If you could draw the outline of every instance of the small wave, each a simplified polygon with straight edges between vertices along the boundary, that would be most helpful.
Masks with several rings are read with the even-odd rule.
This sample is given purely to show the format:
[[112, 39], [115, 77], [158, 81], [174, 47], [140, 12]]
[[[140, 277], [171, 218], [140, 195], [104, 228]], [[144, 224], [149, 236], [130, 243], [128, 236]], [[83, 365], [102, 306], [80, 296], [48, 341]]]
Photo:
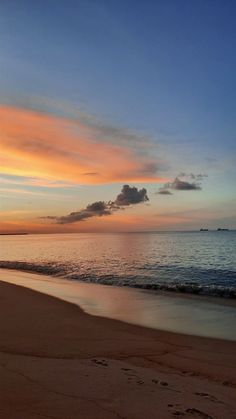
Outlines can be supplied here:
[[0, 268], [7, 269], [17, 270], [48, 275], [53, 275], [51, 276], [58, 275], [63, 275], [63, 271], [61, 267], [57, 265], [46, 263], [42, 265], [33, 263], [17, 261], [0, 261]]
[[228, 286], [212, 284], [203, 284], [195, 282], [185, 281], [168, 281], [162, 282], [152, 279], [150, 282], [146, 276], [145, 278], [132, 275], [127, 275], [123, 276], [106, 274], [98, 275], [94, 275], [93, 273], [87, 272], [78, 273], [68, 268], [68, 265], [61, 264], [57, 262], [53, 263], [47, 263], [39, 264], [21, 261], [0, 261], [0, 268], [24, 271], [57, 277], [60, 277], [69, 280], [75, 280], [93, 283], [97, 283], [106, 285], [123, 286], [135, 288], [152, 291], [165, 291], [199, 295], [206, 296], [210, 296], [236, 299], [236, 288], [232, 286]]
[[151, 283], [149, 284], [134, 284], [133, 287], [141, 289], [145, 289], [149, 290], [175, 292], [190, 294], [200, 295], [205, 296], [210, 296], [226, 298], [231, 298], [236, 299], [236, 290], [232, 287], [208, 286], [203, 286], [196, 284], [179, 283], [177, 284], [155, 284]]

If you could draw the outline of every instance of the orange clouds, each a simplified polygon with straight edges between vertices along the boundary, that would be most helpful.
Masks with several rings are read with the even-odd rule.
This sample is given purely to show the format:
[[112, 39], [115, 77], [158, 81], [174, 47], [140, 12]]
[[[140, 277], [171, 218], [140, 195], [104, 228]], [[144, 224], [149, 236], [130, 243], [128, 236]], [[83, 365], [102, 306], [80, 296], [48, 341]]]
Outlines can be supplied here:
[[78, 121], [66, 119], [18, 108], [4, 106], [0, 108], [0, 126], [1, 134], [0, 141], [1, 149], [0, 172], [6, 174], [31, 177], [50, 180], [73, 182], [81, 184], [101, 184], [126, 181], [133, 182], [157, 182], [161, 180], [156, 174], [156, 166], [155, 161], [134, 151], [131, 142], [130, 146], [112, 144], [102, 138], [96, 131], [96, 127], [88, 126]]

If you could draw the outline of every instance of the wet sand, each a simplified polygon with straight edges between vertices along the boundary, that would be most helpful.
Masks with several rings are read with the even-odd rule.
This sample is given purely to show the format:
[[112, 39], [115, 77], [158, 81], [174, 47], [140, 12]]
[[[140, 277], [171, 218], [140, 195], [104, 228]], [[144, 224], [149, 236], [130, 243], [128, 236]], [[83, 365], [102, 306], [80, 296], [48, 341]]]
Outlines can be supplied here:
[[38, 292], [52, 296], [77, 305], [85, 312], [92, 315], [114, 319], [141, 326], [178, 333], [209, 337], [236, 341], [236, 301], [230, 299], [207, 297], [171, 292], [156, 292], [140, 290], [128, 287], [119, 287], [69, 280], [58, 277], [29, 272], [6, 269], [0, 269], [0, 280], [8, 282], [16, 285], [21, 285]]
[[41, 418], [72, 419], [114, 419], [173, 418], [236, 419], [236, 342], [198, 337], [150, 329], [100, 317], [96, 317], [85, 313], [77, 306], [23, 287], [0, 282], [0, 419], [21, 419]]

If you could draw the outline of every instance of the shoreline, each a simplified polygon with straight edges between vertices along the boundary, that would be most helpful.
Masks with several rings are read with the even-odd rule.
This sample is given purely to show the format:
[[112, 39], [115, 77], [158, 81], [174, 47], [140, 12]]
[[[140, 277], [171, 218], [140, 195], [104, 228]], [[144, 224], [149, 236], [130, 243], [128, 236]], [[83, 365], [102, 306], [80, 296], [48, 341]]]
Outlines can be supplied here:
[[57, 273], [53, 273], [43, 272], [39, 270], [22, 269], [22, 268], [0, 266], [0, 272], [3, 270], [9, 271], [26, 273], [36, 275], [44, 276], [48, 276], [55, 279], [60, 279], [70, 281], [75, 281], [79, 283], [86, 283], [96, 285], [100, 285], [117, 288], [130, 289], [137, 290], [141, 292], [147, 293], [151, 293], [155, 295], [173, 296], [177, 298], [179, 297], [189, 299], [206, 301], [210, 303], [212, 302], [221, 305], [236, 307], [236, 298], [234, 297], [211, 294], [196, 292], [183, 291], [172, 288], [167, 289], [163, 288], [152, 288], [141, 286], [122, 285], [93, 282], [87, 282], [82, 280], [71, 278], [64, 277], [60, 275], [58, 277]]
[[141, 327], [114, 320], [89, 315], [75, 305], [24, 287], [0, 281], [1, 312], [0, 321], [0, 360], [1, 376], [0, 380], [1, 400], [0, 418], [23, 419], [35, 419], [41, 416], [65, 419], [113, 419], [117, 418], [138, 419], [149, 417], [168, 419], [176, 416], [185, 418], [232, 419], [236, 416], [235, 390], [236, 386], [236, 342], [193, 336]]
[[23, 286], [77, 305], [90, 315], [120, 320], [126, 323], [133, 324], [153, 329], [185, 334], [193, 336], [203, 336], [211, 338], [226, 339], [230, 341], [236, 341], [236, 332], [234, 326], [236, 319], [236, 306], [234, 300], [227, 304], [212, 298], [203, 298], [193, 295], [180, 295], [179, 293], [157, 292], [151, 292], [147, 290], [141, 290], [128, 287], [120, 287], [69, 280], [63, 278], [10, 269], [0, 269], [0, 277], [7, 282]]

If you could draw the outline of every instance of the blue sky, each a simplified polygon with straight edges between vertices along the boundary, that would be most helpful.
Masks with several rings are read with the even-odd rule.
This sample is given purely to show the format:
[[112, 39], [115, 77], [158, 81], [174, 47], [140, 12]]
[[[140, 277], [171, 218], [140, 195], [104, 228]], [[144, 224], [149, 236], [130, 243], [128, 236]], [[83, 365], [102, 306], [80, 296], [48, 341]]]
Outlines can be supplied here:
[[[182, 193], [181, 202], [191, 209], [192, 203], [204, 208], [208, 205], [221, 206], [223, 202], [232, 209], [232, 201], [235, 194], [236, 73], [236, 31], [235, 27], [236, 5], [234, 1], [193, 0], [189, 1], [122, 1], [105, 0], [63, 1], [3, 1], [0, 6], [0, 20], [1, 76], [0, 80], [1, 104], [50, 112], [61, 116], [70, 117], [74, 108], [112, 126], [131, 130], [141, 136], [147, 137], [153, 145], [152, 153], [163, 166], [161, 170], [163, 176], [175, 178], [180, 172], [193, 173], [205, 173], [209, 176], [204, 181], [207, 197], [199, 194], [196, 204], [196, 192]], [[81, 206], [88, 202], [92, 187], [98, 196], [102, 190], [105, 198], [113, 191], [118, 191], [120, 185], [93, 186], [85, 188]], [[162, 199], [160, 205], [166, 208], [168, 197], [154, 196], [153, 200]], [[159, 188], [147, 181], [147, 187], [154, 192]]]

